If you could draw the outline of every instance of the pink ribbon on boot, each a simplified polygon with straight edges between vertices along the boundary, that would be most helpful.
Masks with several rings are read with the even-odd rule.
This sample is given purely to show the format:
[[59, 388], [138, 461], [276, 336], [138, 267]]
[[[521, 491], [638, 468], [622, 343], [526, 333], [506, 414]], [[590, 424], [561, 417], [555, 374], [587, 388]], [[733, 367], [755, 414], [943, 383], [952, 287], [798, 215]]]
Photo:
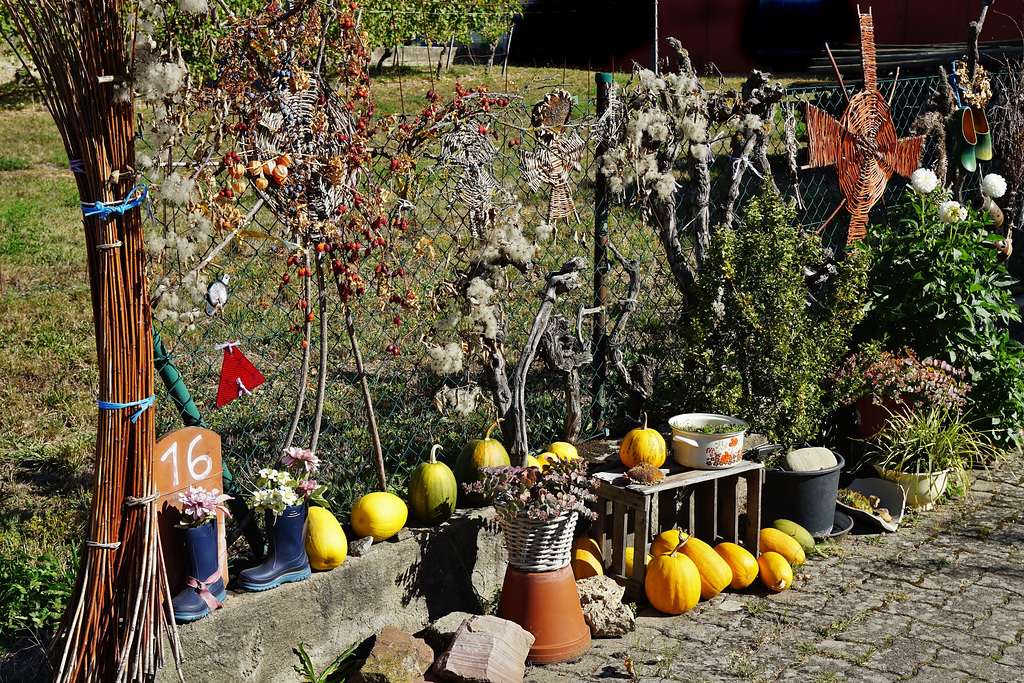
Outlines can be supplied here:
[[201, 582], [193, 577], [188, 577], [186, 582], [188, 586], [197, 589], [198, 594], [203, 600], [211, 611], [215, 610], [222, 607], [222, 603], [208, 590], [208, 586], [217, 581], [220, 577], [219, 569], [205, 581]]

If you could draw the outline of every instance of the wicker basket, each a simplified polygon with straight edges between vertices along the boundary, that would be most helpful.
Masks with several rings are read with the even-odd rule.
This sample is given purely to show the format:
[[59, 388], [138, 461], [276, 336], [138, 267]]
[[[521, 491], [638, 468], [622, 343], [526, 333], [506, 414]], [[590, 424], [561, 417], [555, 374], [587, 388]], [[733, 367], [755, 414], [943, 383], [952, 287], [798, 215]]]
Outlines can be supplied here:
[[545, 572], [558, 570], [568, 565], [571, 559], [573, 536], [578, 513], [573, 512], [547, 521], [538, 521], [521, 516], [517, 517], [511, 522], [503, 522], [503, 530], [509, 557], [507, 562], [520, 571], [529, 572]]

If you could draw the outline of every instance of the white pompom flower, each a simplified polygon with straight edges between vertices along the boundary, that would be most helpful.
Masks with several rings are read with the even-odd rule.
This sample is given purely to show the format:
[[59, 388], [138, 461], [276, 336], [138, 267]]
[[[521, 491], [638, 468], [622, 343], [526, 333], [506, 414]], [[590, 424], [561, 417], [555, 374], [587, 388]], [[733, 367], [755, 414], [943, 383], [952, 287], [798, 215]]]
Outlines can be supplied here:
[[1006, 193], [1007, 185], [1005, 179], [1001, 176], [997, 174], [990, 174], [984, 177], [981, 186], [981, 191], [984, 195], [994, 199], [1002, 196]]
[[950, 200], [941, 203], [938, 208], [939, 217], [944, 223], [951, 224], [963, 220], [967, 218], [967, 210], [958, 202]]
[[911, 185], [915, 192], [922, 195], [926, 195], [935, 190], [938, 185], [938, 179], [936, 175], [932, 170], [925, 168], [919, 168], [911, 175]]

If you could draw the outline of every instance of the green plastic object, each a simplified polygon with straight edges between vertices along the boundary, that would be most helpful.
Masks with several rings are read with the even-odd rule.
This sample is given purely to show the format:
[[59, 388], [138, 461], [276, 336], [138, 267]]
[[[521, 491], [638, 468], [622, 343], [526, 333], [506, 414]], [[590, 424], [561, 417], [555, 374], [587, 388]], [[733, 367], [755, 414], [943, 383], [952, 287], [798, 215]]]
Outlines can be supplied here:
[[607, 84], [612, 82], [612, 74], [604, 72], [599, 72], [595, 74], [595, 79], [597, 83], [602, 84]]

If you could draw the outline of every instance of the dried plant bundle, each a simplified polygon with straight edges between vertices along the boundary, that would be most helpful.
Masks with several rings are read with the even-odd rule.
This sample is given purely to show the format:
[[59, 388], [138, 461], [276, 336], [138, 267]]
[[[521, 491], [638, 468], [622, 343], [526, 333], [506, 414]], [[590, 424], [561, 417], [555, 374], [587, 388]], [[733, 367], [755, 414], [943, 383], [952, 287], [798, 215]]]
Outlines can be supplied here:
[[100, 382], [93, 498], [75, 591], [51, 647], [54, 681], [148, 681], [165, 660], [163, 636], [166, 631], [175, 663], [180, 662], [180, 651], [158, 535], [153, 477], [154, 413], [152, 322], [144, 266], [143, 223], [139, 207], [146, 187], [136, 187], [132, 100], [116, 94], [131, 82], [130, 41], [123, 28], [129, 8], [124, 0], [73, 2], [66, 0], [3, 0], [42, 79], [46, 103], [61, 134], [75, 175], [81, 200], [94, 315]]

